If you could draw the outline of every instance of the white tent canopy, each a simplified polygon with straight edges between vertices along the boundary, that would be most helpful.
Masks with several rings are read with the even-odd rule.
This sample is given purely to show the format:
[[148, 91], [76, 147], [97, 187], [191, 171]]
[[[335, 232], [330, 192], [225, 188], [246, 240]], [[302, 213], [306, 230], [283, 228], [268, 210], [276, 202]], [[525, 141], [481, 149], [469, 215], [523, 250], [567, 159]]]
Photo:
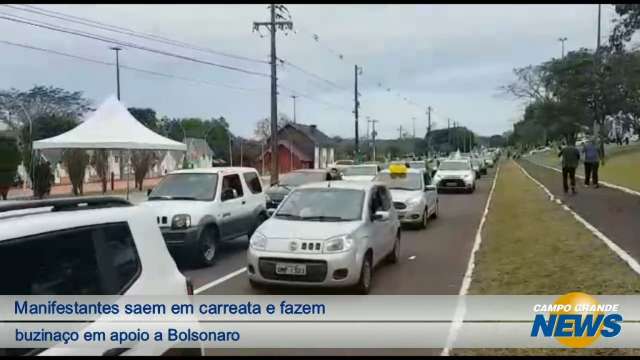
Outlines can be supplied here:
[[57, 136], [33, 142], [33, 149], [53, 149], [76, 148], [87, 149], [168, 150], [186, 151], [186, 145], [182, 143], [164, 137], [147, 128], [133, 117], [126, 108], [115, 96], [111, 96], [93, 113], [83, 122], [71, 130]]

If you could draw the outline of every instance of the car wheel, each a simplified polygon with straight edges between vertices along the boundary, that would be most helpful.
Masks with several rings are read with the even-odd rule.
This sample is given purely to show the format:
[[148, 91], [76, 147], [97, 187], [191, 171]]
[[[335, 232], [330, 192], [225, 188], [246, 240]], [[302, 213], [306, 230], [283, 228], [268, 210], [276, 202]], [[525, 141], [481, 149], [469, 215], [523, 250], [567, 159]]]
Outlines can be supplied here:
[[264, 286], [262, 284], [251, 279], [249, 279], [249, 283], [252, 289], [259, 290], [264, 288]]
[[436, 201], [435, 210], [433, 214], [432, 213], [432, 218], [435, 219], [439, 218], [438, 217], [439, 205], [439, 201]]
[[398, 262], [400, 258], [401, 244], [401, 236], [399, 231], [395, 238], [394, 246], [392, 250], [389, 254], [387, 258], [387, 259], [390, 263], [394, 264]]
[[362, 267], [361, 269], [360, 278], [355, 288], [355, 293], [364, 295], [369, 294], [371, 286], [372, 278], [372, 271], [373, 273], [371, 255], [366, 255], [363, 261]]
[[425, 229], [427, 226], [429, 218], [428, 210], [426, 207], [421, 218], [421, 223], [420, 221], [419, 228], [421, 229]]
[[217, 251], [217, 237], [215, 232], [212, 228], [207, 228], [202, 231], [198, 240], [196, 251], [196, 261], [197, 265], [204, 266], [211, 266], [214, 262]]

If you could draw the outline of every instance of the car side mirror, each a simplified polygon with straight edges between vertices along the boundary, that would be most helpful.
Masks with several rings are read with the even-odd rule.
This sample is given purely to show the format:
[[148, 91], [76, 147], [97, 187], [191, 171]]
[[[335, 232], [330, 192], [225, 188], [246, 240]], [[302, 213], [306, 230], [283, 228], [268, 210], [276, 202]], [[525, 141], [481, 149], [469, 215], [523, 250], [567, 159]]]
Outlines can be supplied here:
[[271, 217], [275, 214], [276, 210], [275, 208], [269, 208], [265, 211], [267, 211], [267, 215], [270, 217]]
[[388, 211], [378, 211], [374, 214], [373, 219], [373, 221], [386, 221], [389, 219], [390, 215]]
[[435, 185], [426, 185], [424, 189], [425, 192], [435, 191], [437, 190], [437, 186]]
[[236, 198], [237, 196], [237, 191], [234, 189], [228, 188], [223, 191], [221, 195], [221, 200], [224, 201], [230, 200]]

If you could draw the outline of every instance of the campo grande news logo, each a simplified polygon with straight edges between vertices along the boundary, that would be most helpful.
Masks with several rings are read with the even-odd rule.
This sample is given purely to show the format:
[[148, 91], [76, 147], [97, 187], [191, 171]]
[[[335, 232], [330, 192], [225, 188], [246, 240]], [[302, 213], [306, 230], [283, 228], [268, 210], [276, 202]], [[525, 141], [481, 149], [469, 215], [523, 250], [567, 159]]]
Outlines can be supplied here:
[[[590, 346], [601, 337], [616, 337], [621, 331], [622, 315], [618, 313], [620, 304], [599, 304], [595, 298], [585, 293], [577, 292], [572, 292], [561, 296], [552, 304], [536, 304], [532, 310], [536, 313], [531, 332], [531, 337], [552, 337], [565, 346], [573, 348], [582, 348]], [[545, 312], [548, 314], [540, 314], [540, 312]]]

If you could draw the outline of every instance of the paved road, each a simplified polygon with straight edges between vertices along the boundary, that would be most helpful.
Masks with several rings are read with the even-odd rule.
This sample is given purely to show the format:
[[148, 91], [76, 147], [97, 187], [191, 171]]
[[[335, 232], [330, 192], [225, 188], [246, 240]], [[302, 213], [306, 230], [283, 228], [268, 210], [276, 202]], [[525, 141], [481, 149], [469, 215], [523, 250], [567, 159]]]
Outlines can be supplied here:
[[[492, 182], [494, 171], [481, 179], [474, 194], [441, 194], [439, 219], [432, 221], [425, 230], [404, 229], [402, 237], [402, 254], [400, 263], [392, 265], [383, 265], [375, 271], [372, 294], [397, 295], [453, 295], [458, 294], [472, 248], [476, 231], [480, 221]], [[391, 355], [400, 353], [404, 355], [438, 355], [439, 349], [243, 349], [209, 349], [207, 355], [311, 355]], [[247, 243], [246, 236], [237, 240], [220, 250], [218, 262], [210, 268], [198, 269], [182, 269], [186, 276], [190, 276], [196, 288], [200, 287], [246, 266], [245, 254]], [[264, 290], [255, 290], [250, 287], [245, 272], [202, 292], [209, 295], [266, 294], [340, 294], [336, 291], [289, 288], [280, 288]]]
[[581, 179], [576, 178], [578, 195], [573, 196], [563, 194], [561, 174], [552, 170], [535, 164], [527, 160], [520, 160], [520, 164], [529, 174], [546, 186], [553, 195], [561, 199], [564, 203], [608, 237], [615, 243], [636, 259], [640, 259], [640, 242], [638, 242], [640, 231], [640, 196], [633, 195], [614, 189], [603, 186], [597, 189], [587, 188]]

